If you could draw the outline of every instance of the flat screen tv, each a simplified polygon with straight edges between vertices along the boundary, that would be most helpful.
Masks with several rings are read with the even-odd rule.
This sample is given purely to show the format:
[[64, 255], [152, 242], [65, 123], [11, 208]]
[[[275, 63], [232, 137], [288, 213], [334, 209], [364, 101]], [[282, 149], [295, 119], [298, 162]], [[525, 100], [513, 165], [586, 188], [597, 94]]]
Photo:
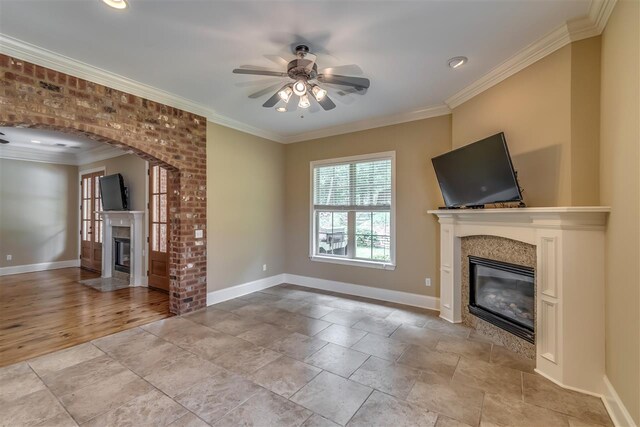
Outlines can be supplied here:
[[122, 211], [127, 210], [127, 196], [122, 175], [120, 174], [114, 174], [112, 175], [103, 176], [99, 178], [100, 189], [103, 211]]
[[522, 196], [512, 164], [504, 134], [499, 133], [431, 159], [432, 161], [445, 203], [447, 208], [472, 207], [481, 207], [487, 204], [506, 202], [522, 202]]

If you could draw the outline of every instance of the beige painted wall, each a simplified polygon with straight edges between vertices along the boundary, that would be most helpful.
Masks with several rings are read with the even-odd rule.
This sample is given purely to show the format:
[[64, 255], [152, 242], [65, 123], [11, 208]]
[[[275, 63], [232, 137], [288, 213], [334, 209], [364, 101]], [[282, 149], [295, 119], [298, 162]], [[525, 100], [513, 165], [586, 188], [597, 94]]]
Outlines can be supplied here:
[[79, 167], [80, 172], [101, 167], [106, 167], [106, 175], [121, 173], [123, 176], [124, 183], [128, 190], [128, 210], [146, 211], [146, 194], [148, 183], [146, 168], [146, 161], [139, 157], [133, 154], [122, 154], [124, 155], [112, 158], [88, 164], [83, 165]]
[[640, 66], [640, 1], [619, 0], [609, 20], [602, 37], [601, 131], [600, 172], [601, 203], [612, 207], [608, 222], [606, 241], [606, 374], [635, 421], [636, 425], [640, 425], [640, 244]]
[[459, 106], [453, 110], [452, 147], [456, 148], [504, 130], [520, 184], [524, 189], [524, 198], [528, 206], [560, 206], [593, 205], [598, 203], [599, 101], [600, 38], [596, 37], [573, 43], [562, 48]]
[[504, 130], [520, 184], [524, 189], [525, 202], [530, 206], [571, 206], [571, 151], [570, 147], [571, 133], [571, 98], [571, 46], [565, 46], [454, 109], [452, 124], [452, 147], [457, 148]]
[[[442, 205], [442, 200], [430, 159], [450, 150], [451, 130], [451, 119], [449, 115], [413, 122], [286, 145], [286, 272], [294, 274], [433, 296], [439, 296], [438, 249], [439, 245], [438, 222], [426, 211]], [[396, 271], [385, 271], [371, 268], [322, 263], [309, 260], [310, 176], [310, 161], [396, 150], [396, 242]], [[424, 285], [426, 277], [431, 277], [435, 286], [428, 288]]]
[[[0, 159], [0, 267], [16, 266], [78, 259], [78, 168], [73, 166], [14, 160]], [[6, 261], [6, 254], [12, 254], [12, 261]]]
[[[284, 145], [208, 122], [207, 129], [207, 286], [209, 292], [227, 287], [252, 281], [284, 272], [285, 219], [284, 210]], [[267, 265], [267, 271], [262, 270], [263, 263]]]
[[600, 76], [601, 37], [592, 37], [571, 44], [571, 192], [571, 204], [575, 206], [597, 205], [599, 201], [599, 148], [600, 134]]

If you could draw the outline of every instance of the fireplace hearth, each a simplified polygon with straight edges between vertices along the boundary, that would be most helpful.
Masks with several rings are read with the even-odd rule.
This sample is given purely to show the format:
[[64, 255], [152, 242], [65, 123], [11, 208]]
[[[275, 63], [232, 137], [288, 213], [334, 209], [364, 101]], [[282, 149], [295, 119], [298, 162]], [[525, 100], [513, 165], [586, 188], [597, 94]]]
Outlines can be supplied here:
[[534, 343], [535, 337], [535, 283], [534, 272], [533, 268], [473, 256], [469, 256], [469, 312], [474, 315], [529, 342]]

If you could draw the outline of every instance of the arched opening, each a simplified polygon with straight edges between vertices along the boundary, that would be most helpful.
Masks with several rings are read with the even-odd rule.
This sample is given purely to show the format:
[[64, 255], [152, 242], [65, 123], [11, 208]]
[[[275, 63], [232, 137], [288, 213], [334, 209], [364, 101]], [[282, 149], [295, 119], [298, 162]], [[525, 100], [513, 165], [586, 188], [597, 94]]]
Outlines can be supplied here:
[[168, 198], [170, 222], [170, 311], [175, 314], [182, 314], [204, 307], [206, 303], [206, 119], [200, 116], [13, 58], [0, 54], [0, 67], [4, 77], [0, 92], [3, 106], [0, 110], [0, 126], [47, 129], [83, 136], [135, 154], [153, 165], [160, 165], [168, 170], [173, 189]]

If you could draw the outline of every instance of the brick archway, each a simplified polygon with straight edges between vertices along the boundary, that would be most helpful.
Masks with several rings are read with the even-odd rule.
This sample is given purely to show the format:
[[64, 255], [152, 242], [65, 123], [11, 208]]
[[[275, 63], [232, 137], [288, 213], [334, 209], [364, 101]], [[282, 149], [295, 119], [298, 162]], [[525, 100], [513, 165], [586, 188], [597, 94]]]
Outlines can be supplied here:
[[[177, 109], [4, 55], [0, 55], [0, 71], [2, 75], [0, 90], [0, 126], [44, 128], [82, 135], [134, 153], [153, 164], [159, 164], [168, 168], [175, 192], [169, 197], [171, 226], [170, 259], [170, 309], [172, 313], [183, 314], [206, 306], [206, 118]], [[195, 239], [195, 229], [205, 230], [205, 238]]]

